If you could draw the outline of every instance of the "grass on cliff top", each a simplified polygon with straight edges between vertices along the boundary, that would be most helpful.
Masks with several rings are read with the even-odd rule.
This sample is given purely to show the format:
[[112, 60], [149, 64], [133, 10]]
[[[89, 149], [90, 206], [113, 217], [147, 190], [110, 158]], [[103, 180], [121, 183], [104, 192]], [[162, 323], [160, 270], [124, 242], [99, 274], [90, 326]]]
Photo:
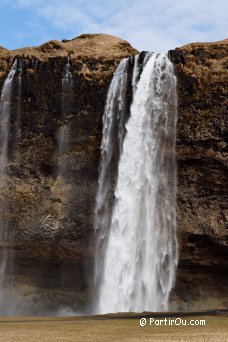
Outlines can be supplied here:
[[158, 326], [154, 325], [150, 326], [148, 318], [146, 326], [141, 327], [139, 323], [139, 319], [98, 319], [91, 317], [39, 318], [0, 318], [0, 342], [33, 342], [37, 341], [48, 342], [85, 342], [89, 341], [100, 342], [112, 342], [116, 341], [123, 342], [136, 342], [167, 341], [171, 342], [180, 341], [189, 341], [193, 342], [200, 341], [213, 342], [228, 341], [228, 317], [208, 317], [198, 316], [196, 317], [187, 317], [186, 320], [188, 322], [192, 319], [205, 319], [207, 326]]

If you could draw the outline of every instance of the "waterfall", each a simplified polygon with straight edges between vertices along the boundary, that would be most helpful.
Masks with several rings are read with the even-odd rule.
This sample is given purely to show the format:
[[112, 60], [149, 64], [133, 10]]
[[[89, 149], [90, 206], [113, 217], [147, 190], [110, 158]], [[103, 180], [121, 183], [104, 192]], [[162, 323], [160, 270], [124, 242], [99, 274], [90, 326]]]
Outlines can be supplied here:
[[[116, 92], [124, 82], [125, 73], [121, 72], [126, 61], [122, 61], [113, 79], [108, 92], [104, 117], [103, 139], [101, 149], [101, 162], [95, 219], [95, 226], [97, 235], [95, 270], [95, 280], [98, 284], [97, 299], [95, 311], [99, 313], [133, 311], [137, 312], [146, 311], [162, 311], [168, 309], [169, 297], [174, 281], [178, 258], [177, 251], [176, 226], [176, 170], [175, 151], [177, 107], [176, 79], [174, 75], [173, 66], [165, 54], [148, 54], [139, 68], [139, 57], [135, 56], [135, 63], [132, 80], [133, 98], [130, 110], [130, 116], [126, 126], [126, 132], [122, 145], [122, 152], [119, 159], [118, 172], [112, 209], [107, 208], [107, 198], [109, 185], [107, 183], [112, 153], [112, 127], [116, 114], [115, 108], [123, 101], [123, 92]], [[142, 68], [141, 74], [138, 72]]]
[[[63, 119], [64, 114], [69, 112], [70, 103], [69, 98], [69, 94], [72, 92], [73, 88], [73, 76], [71, 70], [70, 60], [69, 56], [68, 56], [66, 65], [65, 65], [63, 73], [61, 83], [62, 81], [62, 90], [61, 119]], [[70, 129], [69, 124], [64, 124], [59, 128], [57, 140], [58, 144], [58, 152], [59, 156], [58, 169], [58, 175], [62, 175], [64, 172], [66, 168], [66, 164], [64, 160], [64, 152], [66, 151], [68, 144], [69, 131]]]
[[66, 166], [65, 157], [64, 155], [67, 149], [68, 145], [69, 127], [69, 125], [63, 125], [59, 128], [58, 137], [58, 152], [59, 156], [58, 165], [58, 175], [61, 176], [59, 175], [63, 176], [66, 170]]
[[72, 90], [73, 82], [73, 78], [71, 70], [70, 59], [70, 57], [68, 56], [66, 65], [65, 66], [62, 79], [62, 89], [63, 103], [64, 101], [64, 96], [65, 92], [68, 92]]
[[17, 75], [18, 82], [17, 99], [17, 115], [16, 119], [17, 139], [17, 143], [21, 136], [21, 103], [22, 85], [22, 60], [18, 58], [17, 61], [17, 69], [18, 77]]
[[16, 73], [17, 67], [17, 61], [15, 60], [3, 85], [1, 93], [0, 104], [0, 315], [5, 313], [7, 308], [4, 303], [7, 301], [5, 297], [5, 289], [9, 285], [5, 286], [5, 275], [8, 255], [6, 242], [4, 241], [7, 237], [8, 232], [7, 221], [4, 217], [6, 205], [5, 203], [4, 192], [6, 184], [5, 177], [5, 169], [7, 165], [8, 159], [8, 154], [9, 132], [10, 127], [11, 105], [11, 101], [13, 80]]
[[125, 101], [127, 88], [127, 72], [129, 60], [127, 59], [122, 60], [114, 74], [112, 81], [109, 88], [103, 119], [103, 134], [101, 149], [101, 161], [99, 173], [98, 188], [96, 199], [95, 218], [95, 229], [98, 235], [96, 249], [97, 252], [95, 258], [95, 287], [98, 289], [101, 273], [104, 268], [104, 261], [107, 238], [109, 232], [111, 208], [113, 201], [113, 194], [112, 190], [117, 167], [115, 160], [117, 159], [116, 155], [121, 153], [123, 141], [125, 133], [126, 109]]
[[17, 70], [16, 65], [17, 65], [17, 61], [16, 60], [11, 68], [9, 73], [3, 85], [0, 101], [0, 177], [2, 177], [4, 173], [4, 171], [7, 161], [7, 156], [9, 137], [9, 127], [11, 111], [11, 104], [12, 88], [12, 84], [15, 74]]

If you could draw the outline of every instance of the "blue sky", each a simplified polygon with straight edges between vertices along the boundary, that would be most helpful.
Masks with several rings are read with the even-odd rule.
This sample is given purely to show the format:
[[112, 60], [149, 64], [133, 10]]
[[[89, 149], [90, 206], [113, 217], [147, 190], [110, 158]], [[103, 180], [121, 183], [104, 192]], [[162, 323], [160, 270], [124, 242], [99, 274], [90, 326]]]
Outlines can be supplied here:
[[52, 39], [70, 39], [84, 33], [108, 33], [127, 40], [139, 50], [147, 50], [161, 52], [192, 42], [201, 41], [214, 41], [226, 38], [228, 17], [228, 0], [222, 0], [116, 0], [18, 0], [0, 0], [0, 45], [13, 49], [20, 47], [37, 45]]

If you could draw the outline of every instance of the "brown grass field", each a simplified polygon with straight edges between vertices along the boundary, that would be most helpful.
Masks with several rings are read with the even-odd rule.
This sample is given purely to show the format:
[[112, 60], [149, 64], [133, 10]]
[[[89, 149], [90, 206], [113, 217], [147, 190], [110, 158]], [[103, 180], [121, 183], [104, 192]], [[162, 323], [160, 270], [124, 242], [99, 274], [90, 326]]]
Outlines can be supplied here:
[[38, 318], [25, 317], [15, 318], [4, 317], [0, 319], [0, 341], [3, 342], [61, 342], [85, 342], [89, 341], [100, 342], [112, 342], [116, 341], [121, 342], [138, 342], [166, 341], [171, 342], [188, 341], [193, 342], [198, 341], [213, 342], [228, 341], [228, 317], [216, 316], [207, 316], [181, 317], [188, 322], [192, 319], [200, 320], [205, 319], [207, 325], [203, 326], [158, 326], [149, 324], [150, 320], [148, 317], [146, 326], [140, 327], [139, 318], [127, 318], [122, 315], [117, 315], [114, 319], [110, 319], [110, 316], [105, 316], [58, 317]]

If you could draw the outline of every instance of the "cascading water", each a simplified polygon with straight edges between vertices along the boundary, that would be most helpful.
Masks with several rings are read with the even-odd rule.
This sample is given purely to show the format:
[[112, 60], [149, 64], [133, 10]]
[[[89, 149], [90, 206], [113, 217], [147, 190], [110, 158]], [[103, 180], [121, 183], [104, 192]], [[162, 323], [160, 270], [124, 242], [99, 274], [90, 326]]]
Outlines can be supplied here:
[[[73, 86], [73, 76], [71, 71], [70, 60], [69, 55], [64, 69], [62, 78], [61, 83], [62, 81], [62, 111], [61, 116], [69, 111], [69, 106], [68, 95], [72, 92]], [[58, 166], [58, 175], [62, 174], [65, 170], [65, 163], [63, 159], [63, 156], [68, 144], [69, 129], [69, 125], [62, 125], [59, 129], [58, 135], [57, 139], [58, 143], [59, 161]]]
[[114, 75], [108, 92], [103, 119], [103, 136], [101, 150], [101, 160], [98, 184], [98, 189], [96, 198], [95, 219], [95, 229], [99, 237], [97, 239], [95, 269], [95, 286], [97, 290], [100, 285], [101, 272], [104, 268], [104, 260], [107, 241], [107, 237], [109, 232], [111, 207], [113, 203], [113, 193], [112, 189], [115, 182], [115, 176], [117, 172], [116, 154], [119, 155], [122, 150], [123, 141], [125, 133], [126, 109], [126, 96], [128, 76], [127, 72], [129, 60], [124, 58], [119, 65]]
[[20, 139], [21, 135], [21, 126], [20, 128], [21, 120], [21, 102], [22, 84], [22, 61], [21, 59], [17, 59], [17, 68], [18, 78], [17, 76], [18, 81], [18, 85], [17, 102], [17, 115], [16, 119], [17, 129], [17, 140]]
[[65, 64], [65, 66], [62, 79], [62, 102], [64, 102], [64, 96], [65, 92], [68, 92], [72, 90], [73, 82], [73, 76], [71, 71], [70, 58], [68, 55], [66, 66]]
[[0, 101], [0, 177], [3, 176], [5, 167], [7, 162], [8, 140], [9, 142], [9, 127], [11, 111], [11, 105], [12, 87], [12, 83], [17, 70], [16, 66], [17, 64], [17, 63], [16, 59], [3, 85]]
[[59, 128], [58, 137], [58, 152], [59, 156], [58, 165], [58, 175], [61, 176], [65, 173], [66, 165], [65, 159], [64, 157], [66, 150], [68, 146], [69, 127], [69, 125], [64, 125]]
[[[102, 148], [102, 152], [95, 222], [95, 227], [97, 231], [97, 253], [95, 265], [95, 280], [98, 285], [98, 295], [95, 311], [99, 313], [131, 311], [160, 311], [167, 310], [170, 292], [173, 286], [178, 258], [177, 253], [176, 226], [176, 170], [175, 151], [177, 107], [176, 79], [174, 75], [173, 66], [165, 54], [147, 54], [142, 65], [143, 70], [139, 75], [138, 57], [135, 58], [135, 65], [132, 79], [133, 99], [130, 111], [130, 117], [126, 125], [126, 133], [119, 162], [117, 182], [114, 195], [115, 199], [111, 214], [107, 212], [106, 201], [108, 187], [107, 183], [109, 168], [109, 159], [111, 155], [112, 123], [115, 118], [114, 108], [121, 102], [116, 92], [123, 80], [123, 76], [117, 71], [110, 86], [105, 109]], [[121, 62], [119, 69], [126, 62]]]
[[7, 310], [5, 303], [5, 290], [8, 286], [5, 282], [5, 275], [7, 263], [8, 256], [6, 242], [5, 242], [8, 233], [7, 220], [5, 220], [5, 207], [4, 190], [6, 185], [5, 178], [5, 169], [7, 165], [8, 159], [9, 130], [10, 126], [11, 106], [12, 89], [13, 81], [15, 75], [17, 70], [17, 62], [16, 59], [3, 85], [1, 94], [0, 103], [0, 314], [6, 314]]

